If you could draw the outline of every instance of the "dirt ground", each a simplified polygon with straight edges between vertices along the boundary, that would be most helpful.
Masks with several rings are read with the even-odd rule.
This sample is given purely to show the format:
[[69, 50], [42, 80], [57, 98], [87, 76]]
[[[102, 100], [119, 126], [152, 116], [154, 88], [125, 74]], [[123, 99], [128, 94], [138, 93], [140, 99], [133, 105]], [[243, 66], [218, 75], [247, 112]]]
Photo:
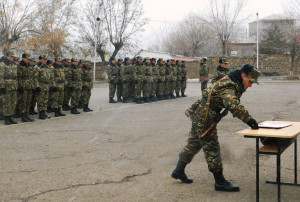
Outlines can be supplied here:
[[[0, 201], [178, 201], [255, 201], [255, 140], [241, 137], [233, 134], [237, 131], [249, 127], [230, 114], [222, 120], [218, 126], [219, 137], [224, 167], [224, 174], [226, 179], [240, 186], [241, 191], [236, 193], [215, 192], [213, 176], [208, 170], [202, 151], [197, 154], [192, 163], [187, 166], [186, 172], [189, 177], [194, 179], [194, 184], [184, 184], [170, 177], [172, 171], [175, 167], [178, 159], [178, 154], [185, 145], [191, 124], [184, 114], [185, 110], [200, 96], [200, 84], [196, 82], [189, 82], [186, 93], [189, 97], [138, 105], [133, 103], [127, 104], [122, 103], [108, 104], [108, 85], [104, 83], [96, 84], [92, 92], [91, 107], [95, 111], [78, 115], [71, 115], [68, 111], [66, 117], [53, 118], [45, 121], [36, 119], [34, 123], [22, 123], [18, 118], [19, 124], [11, 126], [5, 126], [2, 120], [0, 125]], [[300, 82], [271, 81], [263, 78], [259, 86], [255, 85], [244, 94], [241, 101], [255, 119], [259, 122], [266, 120], [279, 120], [300, 121]], [[265, 180], [275, 180], [276, 172], [276, 160], [274, 156], [260, 156], [260, 201], [277, 201], [277, 185], [265, 184]], [[293, 147], [291, 147], [282, 154], [282, 181], [294, 181], [293, 168], [294, 164]], [[288, 186], [282, 186], [282, 201], [299, 201], [300, 195], [300, 187]], [[298, 166], [298, 179], [300, 170]]]

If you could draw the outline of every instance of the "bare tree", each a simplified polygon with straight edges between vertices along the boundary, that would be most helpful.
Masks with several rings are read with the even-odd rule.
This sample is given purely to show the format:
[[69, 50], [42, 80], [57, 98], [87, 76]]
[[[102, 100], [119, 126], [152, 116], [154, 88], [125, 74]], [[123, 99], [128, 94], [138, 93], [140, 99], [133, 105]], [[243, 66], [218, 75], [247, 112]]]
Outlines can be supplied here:
[[111, 57], [115, 57], [118, 52], [126, 45], [129, 45], [137, 34], [143, 31], [143, 26], [148, 22], [143, 16], [143, 9], [141, 0], [98, 0], [99, 4], [99, 10], [101, 17], [105, 23], [105, 28], [104, 28], [108, 35], [110, 43], [113, 45], [114, 49]]
[[30, 25], [35, 18], [39, 13], [39, 9], [37, 9], [33, 1], [26, 1], [26, 3], [22, 2], [18, 0], [0, 0], [0, 43], [1, 51], [5, 53], [6, 52], [11, 49], [12, 45], [17, 42], [20, 38], [30, 32]]
[[237, 30], [240, 25], [247, 19], [247, 17], [243, 17], [242, 18], [241, 13], [243, 9], [246, 5], [248, 0], [237, 0], [237, 1], [236, 5], [231, 5], [232, 1], [228, 0], [208, 0], [209, 2], [209, 10], [208, 19], [211, 25], [214, 29], [217, 35], [217, 36], [221, 43], [222, 51], [222, 55], [225, 56], [227, 55], [227, 46], [228, 42], [233, 35]]

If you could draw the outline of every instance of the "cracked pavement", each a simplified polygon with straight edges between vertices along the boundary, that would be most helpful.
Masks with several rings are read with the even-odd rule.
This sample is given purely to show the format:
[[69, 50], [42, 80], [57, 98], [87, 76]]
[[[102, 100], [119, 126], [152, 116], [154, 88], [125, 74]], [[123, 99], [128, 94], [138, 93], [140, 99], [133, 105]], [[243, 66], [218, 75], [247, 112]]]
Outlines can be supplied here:
[[[68, 111], [66, 117], [52, 118], [48, 120], [39, 120], [34, 116], [36, 121], [32, 123], [23, 123], [18, 119], [19, 125], [5, 126], [2, 120], [0, 125], [0, 201], [123, 201], [251, 201], [255, 201], [255, 149], [254, 140], [234, 135], [234, 132], [249, 127], [230, 114], [222, 120], [218, 126], [219, 138], [224, 167], [224, 176], [230, 181], [240, 186], [241, 191], [237, 193], [214, 192], [214, 182], [212, 174], [208, 172], [204, 156], [202, 151], [197, 154], [191, 164], [187, 166], [186, 172], [189, 177], [194, 179], [194, 183], [187, 185], [171, 178], [170, 174], [176, 165], [179, 153], [186, 143], [188, 133], [190, 129], [190, 122], [184, 115], [185, 110], [201, 95], [199, 82], [189, 82], [186, 93], [189, 97], [138, 105], [133, 103], [127, 104], [120, 103], [114, 104], [108, 104], [108, 85], [104, 83], [96, 84], [93, 90], [90, 106], [95, 111], [78, 115], [71, 115]], [[300, 82], [289, 82], [262, 80], [259, 86], [255, 85], [244, 94], [241, 100], [252, 116], [259, 122], [266, 120], [281, 120], [300, 121]], [[265, 184], [265, 180], [274, 180], [276, 175], [276, 160], [274, 156], [260, 156], [260, 201], [272, 201], [277, 200], [277, 185]], [[293, 181], [294, 177], [293, 166], [293, 148], [291, 147], [282, 154], [282, 181]], [[298, 201], [300, 196], [299, 187], [287, 186], [282, 186], [282, 201]]]

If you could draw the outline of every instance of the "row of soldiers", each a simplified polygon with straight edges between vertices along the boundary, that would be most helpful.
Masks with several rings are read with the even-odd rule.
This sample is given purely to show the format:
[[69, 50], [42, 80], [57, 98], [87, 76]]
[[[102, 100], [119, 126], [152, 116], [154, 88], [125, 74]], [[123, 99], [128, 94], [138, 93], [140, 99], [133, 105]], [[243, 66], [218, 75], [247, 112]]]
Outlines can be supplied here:
[[[0, 94], [1, 98], [0, 108], [0, 112], [5, 121], [5, 125], [17, 124], [13, 117], [21, 117], [22, 122], [31, 122], [35, 120], [28, 115], [39, 114], [39, 119], [47, 119], [51, 118], [47, 113], [55, 112], [55, 117], [66, 116], [61, 110], [71, 110], [71, 114], [81, 114], [77, 109], [80, 104], [85, 112], [93, 111], [88, 106], [91, 94], [91, 90], [93, 86], [93, 72], [89, 61], [78, 60], [75, 58], [62, 60], [62, 57], [56, 57], [54, 62], [43, 55], [39, 56], [39, 61], [38, 63], [26, 53], [22, 53], [22, 60], [18, 61], [14, 55], [10, 50], [7, 54], [0, 59]], [[38, 113], [33, 110], [37, 104]]]
[[160, 100], [183, 97], [186, 97], [185, 93], [187, 78], [187, 73], [185, 61], [171, 59], [166, 61], [161, 58], [159, 58], [157, 62], [155, 57], [151, 59], [147, 57], [143, 59], [139, 56], [131, 60], [128, 56], [123, 60], [118, 58], [118, 62], [113, 56], [110, 60], [109, 65], [107, 70], [109, 86], [109, 103], [117, 103], [114, 99], [115, 94], [117, 94], [117, 102], [121, 102], [126, 103], [135, 102], [139, 104], [153, 102]]

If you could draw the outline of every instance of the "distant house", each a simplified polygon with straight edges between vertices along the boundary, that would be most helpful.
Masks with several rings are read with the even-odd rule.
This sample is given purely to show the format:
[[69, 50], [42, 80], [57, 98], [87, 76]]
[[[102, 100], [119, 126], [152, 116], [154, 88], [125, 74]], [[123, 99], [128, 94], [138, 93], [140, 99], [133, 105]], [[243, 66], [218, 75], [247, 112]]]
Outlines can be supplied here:
[[[269, 16], [259, 20], [258, 19], [259, 37], [259, 41], [263, 40], [263, 38], [268, 29], [269, 29], [276, 24], [280, 26], [293, 26], [296, 20], [282, 15], [276, 14], [273, 15]], [[257, 21], [255, 21], [250, 23], [249, 24], [249, 38], [253, 40], [256, 40], [257, 34]]]
[[235, 56], [239, 57], [244, 56], [252, 56], [256, 54], [256, 42], [251, 40], [252, 39], [242, 39], [244, 40], [234, 41], [227, 45], [229, 50], [230, 56]]

